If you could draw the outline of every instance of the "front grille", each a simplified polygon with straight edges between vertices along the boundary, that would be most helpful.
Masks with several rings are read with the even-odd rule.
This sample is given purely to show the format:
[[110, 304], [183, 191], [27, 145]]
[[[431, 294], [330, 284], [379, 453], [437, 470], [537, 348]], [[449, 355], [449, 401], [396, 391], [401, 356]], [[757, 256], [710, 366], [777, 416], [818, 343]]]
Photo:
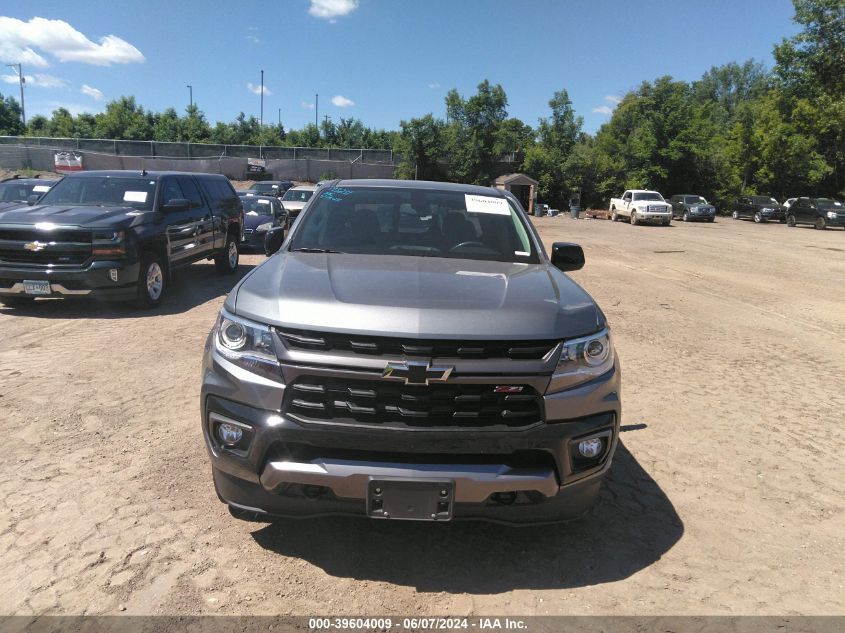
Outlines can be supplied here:
[[495, 393], [495, 385], [455, 384], [435, 384], [423, 386], [413, 386], [377, 380], [351, 380], [317, 377], [302, 377], [287, 387], [282, 411], [294, 420], [307, 423], [329, 423], [345, 425], [371, 425], [389, 428], [489, 428], [494, 427], [509, 428], [530, 426], [543, 420], [542, 399], [532, 387], [523, 385], [521, 393]]
[[46, 231], [30, 227], [20, 228], [7, 228], [0, 228], [0, 261], [18, 264], [28, 264], [44, 266], [51, 265], [79, 265], [89, 259], [92, 253], [92, 235], [90, 231], [79, 229], [61, 229]]
[[283, 329], [278, 332], [288, 348], [300, 350], [321, 351], [343, 351], [366, 355], [421, 356], [432, 358], [486, 359], [493, 358], [506, 358], [522, 360], [535, 360], [544, 358], [558, 344], [557, 340], [505, 341], [476, 341], [409, 339], [390, 337], [363, 336], [311, 331]]

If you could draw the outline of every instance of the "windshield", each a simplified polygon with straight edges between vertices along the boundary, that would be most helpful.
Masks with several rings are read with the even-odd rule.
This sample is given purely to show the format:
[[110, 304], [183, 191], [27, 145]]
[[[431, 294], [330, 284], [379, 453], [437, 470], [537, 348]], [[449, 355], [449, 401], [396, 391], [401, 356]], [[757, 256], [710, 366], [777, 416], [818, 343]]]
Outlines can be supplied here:
[[684, 200], [686, 204], [708, 204], [706, 200], [700, 196], [687, 196]]
[[150, 210], [153, 203], [156, 181], [148, 178], [134, 177], [86, 177], [67, 177], [54, 186], [39, 200], [39, 204], [70, 204], [78, 206], [129, 206], [139, 209]]
[[510, 262], [538, 263], [539, 259], [521, 215], [506, 198], [444, 191], [397, 188], [345, 188], [335, 187], [322, 192], [306, 213], [294, 235], [290, 247], [292, 251], [333, 252], [382, 255], [405, 255]]
[[28, 196], [34, 193], [39, 194], [50, 188], [46, 185], [37, 185], [22, 183], [10, 182], [0, 184], [0, 201], [6, 202], [17, 201], [23, 202], [27, 200]]
[[310, 190], [298, 189], [289, 189], [282, 198], [283, 201], [293, 201], [306, 202], [310, 199], [314, 192], [315, 191]]
[[841, 202], [830, 199], [817, 199], [817, 206], [822, 209], [830, 208], [840, 210], [843, 208], [843, 204]]
[[641, 192], [633, 194], [633, 200], [638, 201], [664, 201], [663, 197], [659, 193], [655, 192]]
[[773, 198], [764, 196], [752, 196], [752, 202], [755, 204], [771, 204], [778, 205], [777, 200]]
[[248, 214], [261, 215], [278, 215], [280, 211], [280, 204], [275, 200], [271, 200], [246, 196], [240, 198], [243, 206], [244, 212]]
[[262, 183], [254, 183], [249, 189], [253, 191], [266, 192], [274, 192], [278, 190], [279, 186], [278, 184]]

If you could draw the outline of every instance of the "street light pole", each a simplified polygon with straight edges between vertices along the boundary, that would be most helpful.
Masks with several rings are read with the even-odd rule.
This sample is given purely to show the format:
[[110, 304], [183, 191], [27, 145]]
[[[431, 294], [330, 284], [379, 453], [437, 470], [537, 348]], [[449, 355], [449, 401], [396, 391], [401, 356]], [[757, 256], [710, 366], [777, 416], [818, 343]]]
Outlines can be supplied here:
[[278, 124], [280, 128], [281, 126], [281, 108], [278, 108]]
[[22, 72], [22, 67], [20, 63], [16, 65], [14, 64], [7, 64], [7, 66], [13, 69], [17, 72], [19, 80], [20, 92], [20, 98], [21, 112], [22, 124], [26, 127], [26, 122], [24, 100], [24, 89], [25, 79]]
[[319, 114], [319, 95], [315, 93], [315, 128], [317, 128], [317, 133], [319, 137], [318, 112]]
[[264, 88], [264, 72], [265, 71], [261, 70], [261, 76], [260, 99], [260, 127], [263, 127], [263, 110]]
[[193, 108], [192, 87], [192, 85], [188, 85], [186, 86], [189, 90], [189, 114]]

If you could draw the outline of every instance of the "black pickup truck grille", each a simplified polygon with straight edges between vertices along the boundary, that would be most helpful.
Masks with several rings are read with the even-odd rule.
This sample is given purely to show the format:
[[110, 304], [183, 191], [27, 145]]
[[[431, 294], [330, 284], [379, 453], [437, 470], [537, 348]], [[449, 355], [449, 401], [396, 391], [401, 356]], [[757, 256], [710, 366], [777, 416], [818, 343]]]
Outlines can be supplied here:
[[506, 358], [524, 360], [541, 359], [557, 345], [557, 340], [484, 341], [438, 340], [349, 335], [344, 334], [301, 330], [281, 329], [279, 334], [289, 349], [320, 351], [342, 351], [368, 355], [422, 356], [430, 358], [450, 358], [473, 359]]
[[0, 262], [40, 266], [59, 265], [79, 265], [89, 259], [92, 253], [92, 235], [90, 231], [79, 229], [40, 230], [32, 227], [15, 228], [3, 227], [0, 231]]
[[376, 380], [351, 380], [317, 377], [303, 377], [287, 387], [283, 407], [285, 415], [301, 422], [330, 423], [344, 425], [372, 425], [390, 428], [472, 428], [498, 427], [509, 428], [530, 426], [543, 420], [542, 399], [533, 388], [524, 385], [520, 393], [495, 393], [496, 385], [452, 384], [434, 384], [423, 386], [411, 386]]

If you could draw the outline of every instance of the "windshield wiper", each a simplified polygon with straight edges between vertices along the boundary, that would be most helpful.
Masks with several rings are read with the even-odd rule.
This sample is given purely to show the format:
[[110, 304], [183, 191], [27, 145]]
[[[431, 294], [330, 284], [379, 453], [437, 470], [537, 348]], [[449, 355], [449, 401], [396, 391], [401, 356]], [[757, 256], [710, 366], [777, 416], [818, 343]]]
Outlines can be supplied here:
[[339, 254], [343, 254], [342, 252], [330, 249], [317, 248], [303, 247], [292, 249], [292, 252], [318, 253]]

